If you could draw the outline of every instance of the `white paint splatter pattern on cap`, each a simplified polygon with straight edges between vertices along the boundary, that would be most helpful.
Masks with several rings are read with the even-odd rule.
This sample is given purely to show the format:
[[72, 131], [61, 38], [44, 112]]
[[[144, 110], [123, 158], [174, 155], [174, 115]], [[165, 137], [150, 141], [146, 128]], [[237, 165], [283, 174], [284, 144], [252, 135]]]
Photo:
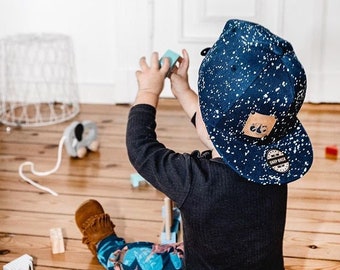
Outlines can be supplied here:
[[[298, 179], [306, 173], [312, 165], [313, 157], [312, 145], [306, 132], [296, 116], [303, 103], [306, 89], [306, 77], [304, 69], [296, 56], [290, 43], [272, 33], [262, 26], [254, 23], [238, 20], [230, 20], [226, 24], [220, 37], [206, 55], [200, 67], [198, 84], [200, 104], [202, 115], [213, 143], [226, 164], [248, 180], [264, 184], [284, 184]], [[269, 117], [274, 120], [274, 125], [267, 125]], [[251, 132], [257, 133], [251, 137]], [[245, 128], [250, 129], [244, 133]]]

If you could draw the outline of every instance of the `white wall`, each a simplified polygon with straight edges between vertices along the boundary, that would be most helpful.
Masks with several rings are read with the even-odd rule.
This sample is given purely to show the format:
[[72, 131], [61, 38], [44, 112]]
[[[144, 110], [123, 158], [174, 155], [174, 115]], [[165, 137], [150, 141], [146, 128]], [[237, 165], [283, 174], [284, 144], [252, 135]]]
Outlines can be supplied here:
[[283, 25], [283, 34], [287, 39], [292, 41], [295, 49], [300, 57], [301, 61], [304, 65], [308, 76], [308, 92], [307, 100], [314, 102], [340, 102], [340, 92], [338, 88], [340, 84], [340, 22], [339, 18], [340, 6], [340, 0], [299, 0], [297, 5], [297, 0], [284, 0]]
[[[340, 21], [338, 17], [340, 6], [340, 0], [174, 0], [24, 0], [0, 0], [0, 38], [19, 33], [62, 33], [72, 36], [75, 51], [77, 72], [81, 102], [102, 103], [131, 102], [136, 92], [136, 83], [134, 73], [138, 65], [139, 56], [149, 55], [152, 50], [163, 52], [168, 48], [179, 51], [184, 47], [188, 49], [192, 59], [190, 78], [194, 88], [196, 83], [196, 74], [201, 58], [199, 51], [210, 44], [217, 38], [226, 20], [234, 17], [254, 20], [267, 26], [274, 32], [291, 41], [308, 74], [309, 84], [307, 100], [317, 102], [340, 102], [340, 92], [337, 88], [340, 83], [340, 54], [337, 50], [340, 46]], [[163, 95], [172, 96], [168, 88]]]

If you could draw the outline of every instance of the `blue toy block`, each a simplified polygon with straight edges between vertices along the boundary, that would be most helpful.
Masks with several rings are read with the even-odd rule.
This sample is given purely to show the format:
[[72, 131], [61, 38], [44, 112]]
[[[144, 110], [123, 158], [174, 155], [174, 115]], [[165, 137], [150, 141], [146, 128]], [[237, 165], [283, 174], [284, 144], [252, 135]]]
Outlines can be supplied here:
[[148, 183], [142, 176], [137, 173], [134, 173], [130, 175], [130, 179], [132, 186], [132, 187], [136, 188], [140, 186], [142, 184], [146, 184]]
[[167, 50], [161, 58], [160, 60], [160, 64], [162, 67], [164, 57], [165, 58], [169, 58], [170, 62], [170, 68], [173, 68], [174, 67], [176, 63], [181, 57], [180, 55], [176, 53], [171, 50]]
[[168, 77], [169, 75], [175, 66], [177, 62], [181, 57], [180, 55], [176, 53], [171, 50], [167, 50], [163, 56], [162, 56], [160, 60], [160, 64], [162, 67], [164, 58], [168, 58], [170, 61], [170, 66], [169, 70], [167, 74]]

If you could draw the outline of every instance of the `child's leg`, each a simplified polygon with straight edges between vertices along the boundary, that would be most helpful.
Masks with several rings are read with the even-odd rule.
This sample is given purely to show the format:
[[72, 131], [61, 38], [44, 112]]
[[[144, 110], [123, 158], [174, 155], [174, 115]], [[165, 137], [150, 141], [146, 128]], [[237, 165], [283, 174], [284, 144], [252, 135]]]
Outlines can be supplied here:
[[114, 235], [111, 235], [99, 242], [97, 246], [97, 258], [99, 262], [103, 265], [103, 267], [109, 270], [114, 269], [115, 265], [119, 264], [122, 255], [121, 251], [125, 245], [125, 240]]
[[183, 253], [178, 251], [176, 248], [176, 245], [156, 245], [152, 243], [148, 242], [134, 242], [126, 245], [123, 258], [121, 258], [122, 262], [123, 269], [131, 269], [150, 270], [177, 270], [182, 269], [183, 265], [182, 256]]
[[183, 252], [178, 249], [176, 245], [158, 245], [148, 242], [137, 242], [125, 244], [125, 240], [112, 235], [106, 238], [99, 243], [97, 249], [97, 255], [98, 261], [102, 264], [105, 269], [110, 270], [116, 269], [133, 270], [137, 269], [142, 270], [177, 270], [182, 269], [183, 265], [182, 258]]

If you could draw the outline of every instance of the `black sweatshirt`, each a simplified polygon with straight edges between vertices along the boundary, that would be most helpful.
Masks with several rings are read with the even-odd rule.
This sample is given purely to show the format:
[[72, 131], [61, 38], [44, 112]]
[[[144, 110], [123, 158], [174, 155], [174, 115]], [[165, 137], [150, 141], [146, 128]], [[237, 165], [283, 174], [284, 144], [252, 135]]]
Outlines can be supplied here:
[[184, 230], [185, 262], [186, 269], [193, 270], [221, 269], [250, 270], [260, 269], [267, 270], [284, 270], [282, 248], [286, 214], [287, 190], [287, 185], [262, 185], [247, 181], [232, 170], [219, 158], [211, 159], [211, 154], [202, 154], [196, 151], [190, 154], [177, 153], [167, 148], [157, 140], [155, 119], [156, 115], [156, 109], [150, 105], [140, 104], [131, 108], [128, 120], [126, 139], [128, 153], [130, 161], [140, 175], [148, 181], [157, 189], [174, 201], [181, 211]]

